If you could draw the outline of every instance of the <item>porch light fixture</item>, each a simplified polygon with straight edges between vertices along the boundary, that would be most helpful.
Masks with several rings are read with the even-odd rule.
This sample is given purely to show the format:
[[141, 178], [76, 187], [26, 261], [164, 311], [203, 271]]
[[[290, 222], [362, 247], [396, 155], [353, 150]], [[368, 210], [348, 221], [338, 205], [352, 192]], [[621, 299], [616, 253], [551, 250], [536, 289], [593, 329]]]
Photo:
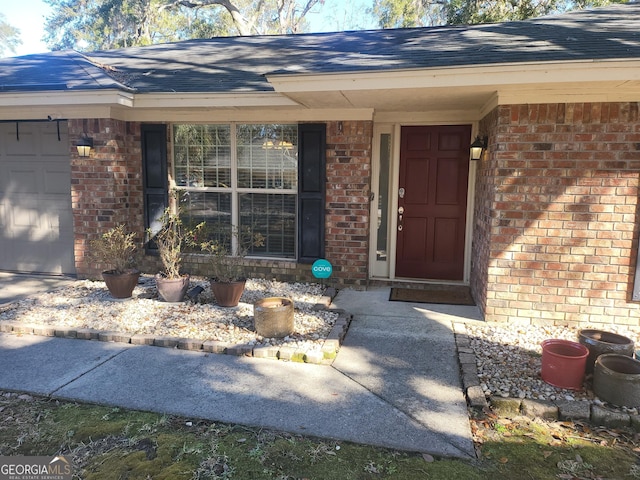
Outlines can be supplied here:
[[476, 138], [470, 146], [470, 156], [471, 160], [478, 160], [481, 158], [483, 151], [487, 149], [488, 140], [488, 136], [481, 137], [476, 135]]
[[77, 150], [80, 157], [90, 157], [90, 152], [93, 147], [93, 138], [83, 135], [76, 143]]

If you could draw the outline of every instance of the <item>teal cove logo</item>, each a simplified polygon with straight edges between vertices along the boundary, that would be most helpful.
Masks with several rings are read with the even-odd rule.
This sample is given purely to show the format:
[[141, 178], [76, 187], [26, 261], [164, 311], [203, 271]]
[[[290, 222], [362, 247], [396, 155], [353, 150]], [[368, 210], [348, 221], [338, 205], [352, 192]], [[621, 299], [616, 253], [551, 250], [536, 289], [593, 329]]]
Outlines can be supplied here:
[[10, 456], [8, 457], [0, 457], [0, 480], [71, 480], [72, 476], [72, 464], [63, 456], [48, 457], [44, 456]]
[[332, 266], [330, 262], [324, 259], [318, 259], [313, 263], [312, 268], [312, 273], [315, 278], [324, 279], [329, 278], [332, 273]]

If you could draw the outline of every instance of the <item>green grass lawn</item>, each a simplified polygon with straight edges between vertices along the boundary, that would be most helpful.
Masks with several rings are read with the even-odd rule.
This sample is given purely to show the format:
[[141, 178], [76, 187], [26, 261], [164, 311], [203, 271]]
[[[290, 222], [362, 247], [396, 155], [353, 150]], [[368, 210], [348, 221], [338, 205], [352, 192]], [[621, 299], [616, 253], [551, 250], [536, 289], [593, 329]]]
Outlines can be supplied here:
[[281, 479], [363, 480], [368, 479], [441, 479], [445, 480], [502, 479], [640, 479], [640, 442], [637, 434], [591, 427], [583, 424], [516, 419], [499, 419], [488, 413], [471, 420], [479, 458], [475, 460], [437, 458], [412, 452], [402, 452], [338, 441], [293, 435], [288, 433], [107, 407], [12, 395], [0, 397], [0, 455], [63, 455], [74, 464], [75, 478], [100, 480], [149, 479], [233, 479], [242, 480]]

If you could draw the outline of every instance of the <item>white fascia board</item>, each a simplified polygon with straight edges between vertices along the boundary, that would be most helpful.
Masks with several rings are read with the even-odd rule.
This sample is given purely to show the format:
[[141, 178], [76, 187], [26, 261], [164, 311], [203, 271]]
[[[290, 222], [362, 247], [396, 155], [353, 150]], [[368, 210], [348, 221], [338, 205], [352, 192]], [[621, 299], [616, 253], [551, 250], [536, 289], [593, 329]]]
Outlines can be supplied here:
[[281, 94], [272, 92], [239, 94], [181, 93], [137, 94], [114, 90], [77, 90], [75, 91], [8, 92], [0, 94], [0, 107], [37, 107], [58, 105], [77, 106], [85, 105], [122, 107], [133, 109], [169, 109], [192, 108], [249, 108], [301, 107], [298, 103]]
[[278, 93], [318, 91], [388, 89], [484, 86], [577, 82], [640, 80], [640, 60], [636, 58], [626, 60], [588, 61], [575, 61], [507, 64], [401, 70], [391, 71], [314, 74], [283, 75], [279, 74], [267, 75], [267, 79]]
[[0, 106], [0, 120], [44, 120], [51, 116], [53, 120], [62, 119], [108, 118], [114, 118], [113, 113], [114, 109], [109, 105], [93, 106], [71, 105], [52, 105], [48, 106], [26, 107], [17, 108], [15, 107], [6, 107]]
[[113, 117], [124, 121], [190, 123], [234, 122], [261, 123], [331, 121], [337, 120], [348, 121], [368, 121], [373, 120], [374, 110], [369, 108], [365, 109], [309, 109], [303, 108], [289, 109], [285, 108], [249, 109], [212, 108], [204, 109], [199, 108], [163, 109], [121, 109], [113, 109]]
[[81, 106], [79, 105], [93, 105], [97, 106], [104, 105], [132, 107], [134, 98], [133, 94], [119, 90], [83, 90], [81, 91], [56, 91], [24, 92], [9, 92], [0, 94], [0, 107], [10, 106], [15, 107], [45, 106], [54, 105]]
[[136, 94], [134, 101], [134, 108], [226, 108], [259, 107], [290, 107], [299, 106], [298, 103], [281, 94], [272, 92], [251, 93], [223, 93], [219, 94], [209, 93], [177, 93], [168, 93]]

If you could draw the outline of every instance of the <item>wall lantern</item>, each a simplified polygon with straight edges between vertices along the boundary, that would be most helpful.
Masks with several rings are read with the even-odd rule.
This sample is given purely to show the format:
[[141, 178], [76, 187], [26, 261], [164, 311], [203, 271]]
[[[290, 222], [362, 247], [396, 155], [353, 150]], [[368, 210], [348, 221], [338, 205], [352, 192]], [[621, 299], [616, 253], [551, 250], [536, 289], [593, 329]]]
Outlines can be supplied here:
[[470, 156], [471, 160], [478, 160], [481, 158], [483, 151], [487, 149], [488, 138], [487, 136], [481, 137], [476, 135], [476, 138], [470, 146]]
[[84, 135], [76, 143], [77, 150], [80, 157], [90, 157], [90, 152], [93, 147], [93, 138]]

